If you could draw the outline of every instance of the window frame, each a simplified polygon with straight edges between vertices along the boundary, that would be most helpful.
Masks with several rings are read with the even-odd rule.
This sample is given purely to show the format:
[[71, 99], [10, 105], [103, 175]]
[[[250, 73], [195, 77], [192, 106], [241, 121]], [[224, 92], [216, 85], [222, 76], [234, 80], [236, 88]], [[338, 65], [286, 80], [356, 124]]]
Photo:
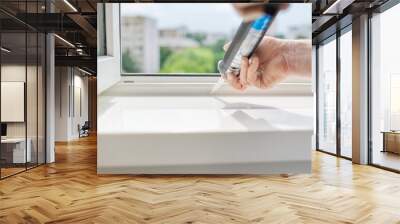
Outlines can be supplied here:
[[[342, 76], [343, 72], [342, 65], [342, 60], [343, 62], [341, 55], [342, 55], [341, 48], [342, 37], [346, 34], [350, 32], [352, 36], [352, 22], [338, 32], [340, 32], [338, 39], [340, 39], [337, 53], [339, 54], [338, 57], [338, 66], [337, 64], [339, 71], [338, 90], [339, 101], [338, 99], [339, 107], [336, 113], [339, 113], [338, 118], [339, 125], [339, 129], [338, 134], [340, 134], [339, 139], [341, 140], [337, 143], [340, 144], [339, 149], [340, 156], [347, 159], [352, 160], [352, 154], [350, 157], [343, 155], [342, 150], [343, 143], [341, 138], [342, 134], [342, 120], [343, 122], [342, 115], [342, 107], [341, 109], [342, 102], [342, 98], [341, 96], [343, 92], [341, 91], [343, 82]], [[352, 152], [353, 151], [351, 147], [351, 154]]]
[[[101, 29], [97, 29], [98, 31], [97, 35], [100, 36], [102, 36], [102, 38], [98, 38], [98, 43], [97, 56], [107, 56], [109, 55], [107, 49], [107, 27], [106, 15], [107, 17], [106, 8], [106, 3], [98, 3], [97, 6], [97, 16], [98, 20], [101, 19], [98, 23], [97, 25], [103, 28]], [[100, 31], [105, 31], [103, 32]]]
[[[11, 13], [7, 11], [2, 12], [7, 15], [7, 17], [18, 22], [22, 25], [20, 30], [10, 31], [0, 29], [0, 46], [3, 46], [3, 35], [8, 34], [18, 34], [24, 37], [24, 45], [22, 51], [24, 55], [17, 56], [25, 61], [21, 64], [24, 68], [24, 81], [4, 81], [7, 82], [24, 82], [24, 122], [16, 122], [23, 126], [20, 130], [24, 129], [24, 133], [20, 136], [24, 143], [25, 159], [24, 165], [21, 170], [4, 175], [2, 172], [3, 167], [0, 166], [0, 181], [35, 168], [45, 164], [47, 164], [48, 157], [47, 124], [47, 79], [48, 67], [47, 69], [48, 47], [49, 42], [48, 37], [48, 33], [37, 29], [27, 24], [20, 20]], [[36, 146], [31, 147], [31, 157], [35, 152], [36, 154], [35, 158], [31, 158], [32, 161], [28, 162], [27, 143], [29, 138], [33, 146], [35, 140], [36, 142]], [[0, 83], [2, 80], [2, 69], [5, 64], [3, 63], [4, 56], [2, 51], [0, 54]], [[33, 111], [28, 111], [28, 105], [29, 101], [28, 96], [32, 96], [37, 101], [32, 104], [37, 108], [29, 108]], [[40, 94], [41, 105], [39, 105], [39, 73], [41, 77], [42, 91]], [[29, 58], [28, 51], [29, 47], [37, 58]], [[22, 13], [25, 17], [28, 12], [26, 3]], [[28, 84], [32, 83], [31, 88], [35, 88], [35, 90], [28, 93]], [[39, 1], [36, 2], [36, 11], [31, 13], [39, 13]], [[42, 135], [41, 150], [39, 150], [39, 134]], [[37, 79], [33, 81], [28, 79], [28, 73]], [[34, 69], [29, 71], [27, 66], [34, 67]], [[30, 43], [30, 36], [36, 38]], [[46, 4], [45, 12], [48, 12], [49, 8]], [[39, 106], [41, 106], [42, 114], [39, 114]], [[39, 133], [39, 120], [42, 127]], [[1, 122], [0, 118], [0, 123], [16, 123], [14, 122]], [[2, 152], [2, 147], [0, 144], [0, 156]], [[40, 73], [39, 71], [40, 65], [42, 69]], [[33, 129], [28, 130], [28, 126]], [[0, 111], [2, 109], [0, 103]], [[33, 132], [32, 136], [29, 132]]]
[[[98, 86], [100, 86], [100, 93], [106, 89], [113, 85], [126, 86], [134, 87], [135, 86], [147, 84], [155, 84], [165, 88], [156, 88], [155, 93], [160, 94], [164, 94], [166, 89], [173, 92], [172, 94], [176, 94], [177, 91], [180, 94], [196, 95], [203, 94], [209, 94], [212, 89], [222, 76], [218, 73], [159, 73], [155, 74], [147, 73], [123, 73], [121, 63], [119, 60], [118, 65], [118, 80], [113, 80], [112, 85], [108, 80], [106, 85], [101, 83], [102, 79], [98, 79]], [[233, 88], [226, 82], [223, 83], [220, 89], [220, 93], [227, 94], [234, 96], [240, 95], [253, 96], [263, 96], [267, 94], [275, 95], [280, 94], [289, 94], [307, 96], [312, 96], [311, 89], [312, 82], [299, 78], [290, 78], [284, 81], [283, 83], [267, 93], [265, 91], [254, 88], [247, 89], [245, 93], [238, 91]], [[118, 22], [116, 25], [118, 29], [118, 33], [115, 35], [119, 42], [115, 50], [112, 45], [111, 47], [106, 49], [116, 53], [116, 49], [121, 52], [112, 56], [120, 60], [122, 55], [121, 48], [121, 3], [108, 3], [111, 4], [118, 4], [118, 17], [115, 17]], [[297, 87], [289, 90], [287, 87], [294, 84]], [[192, 85], [195, 85], [200, 88], [185, 88]], [[103, 60], [105, 61], [109, 59], [101, 57], [100, 61]], [[107, 40], [108, 45], [109, 44], [114, 41]], [[114, 35], [107, 35], [112, 39]], [[107, 26], [107, 30], [112, 28]], [[110, 77], [109, 72], [106, 77]], [[109, 31], [112, 32], [116, 30], [116, 29]]]
[[373, 32], [372, 21], [375, 15], [381, 14], [390, 9], [400, 4], [400, 0], [388, 0], [383, 4], [373, 10], [368, 12], [368, 71], [368, 84], [367, 88], [368, 94], [368, 126], [368, 154], [367, 152], [368, 160], [368, 165], [382, 169], [397, 173], [400, 173], [400, 170], [385, 166], [378, 163], [374, 163], [373, 156], [374, 151], [373, 128], [373, 93], [374, 89], [372, 83], [373, 78], [374, 74], [373, 63], [373, 37], [372, 30]]
[[[339, 29], [334, 33], [321, 40], [316, 43], [316, 52], [315, 50], [316, 58], [316, 114], [316, 140], [315, 138], [316, 146], [316, 151], [322, 152], [328, 154], [342, 158], [348, 160], [352, 160], [352, 158], [342, 155], [341, 151], [341, 120], [340, 116], [341, 110], [340, 105], [341, 103], [340, 98], [340, 89], [341, 81], [340, 77], [341, 73], [340, 60], [341, 60], [340, 49], [340, 41], [341, 36], [347, 33], [352, 31], [352, 22], [349, 23]], [[319, 61], [320, 63], [319, 48], [322, 46], [332, 41], [336, 41], [336, 87], [336, 152], [333, 153], [320, 148], [319, 137], [319, 106], [320, 94], [319, 90], [320, 80], [319, 70], [320, 66]], [[345, 20], [348, 18], [344, 18]]]

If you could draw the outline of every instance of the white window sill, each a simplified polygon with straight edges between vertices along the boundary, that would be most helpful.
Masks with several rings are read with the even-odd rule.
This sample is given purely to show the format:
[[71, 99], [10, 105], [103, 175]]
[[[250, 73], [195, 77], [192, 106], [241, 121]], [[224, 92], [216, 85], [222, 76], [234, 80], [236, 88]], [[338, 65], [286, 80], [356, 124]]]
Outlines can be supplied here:
[[107, 90], [103, 95], [147, 95], [151, 96], [162, 95], [172, 95], [176, 96], [183, 95], [201, 95], [205, 96], [210, 95], [238, 95], [242, 96], [249, 95], [265, 96], [276, 95], [281, 95], [312, 96], [312, 86], [309, 80], [299, 79], [289, 79], [276, 86], [271, 89], [266, 90], [262, 90], [252, 87], [242, 92], [234, 89], [225, 83], [216, 92], [211, 93], [212, 89], [220, 78], [219, 76], [149, 76], [144, 75], [142, 76], [121, 76], [121, 80], [116, 84]]

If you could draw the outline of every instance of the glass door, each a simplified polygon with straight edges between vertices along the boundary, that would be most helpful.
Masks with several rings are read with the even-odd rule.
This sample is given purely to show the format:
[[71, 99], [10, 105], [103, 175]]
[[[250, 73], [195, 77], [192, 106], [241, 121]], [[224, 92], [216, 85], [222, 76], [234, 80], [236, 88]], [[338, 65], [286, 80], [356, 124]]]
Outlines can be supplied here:
[[398, 59], [400, 50], [400, 34], [396, 28], [400, 19], [400, 4], [399, 4], [381, 13], [376, 14], [371, 18], [372, 40], [371, 52], [372, 66], [371, 78], [370, 119], [371, 123], [370, 128], [370, 135], [372, 142], [370, 153], [370, 162], [374, 165], [394, 170], [400, 171], [400, 64]]
[[336, 59], [336, 37], [334, 36], [325, 43], [322, 43], [318, 48], [318, 118], [318, 149], [330, 153], [336, 154], [336, 117]]
[[[46, 55], [45, 48], [46, 40], [44, 34], [32, 27], [10, 16], [0, 12], [0, 19], [8, 22], [0, 22], [0, 45], [1, 49], [0, 66], [0, 83], [1, 101], [0, 109], [1, 133], [0, 156], [0, 178], [4, 178], [37, 166], [41, 164], [45, 163], [45, 94], [46, 90], [45, 81], [45, 65]], [[36, 1], [32, 2], [20, 2], [14, 8], [21, 16], [25, 13], [44, 13], [43, 5], [45, 1]], [[10, 2], [1, 2], [0, 6], [6, 6], [14, 3]]]
[[344, 157], [351, 158], [352, 156], [352, 35], [351, 26], [344, 30], [340, 37], [340, 155]]
[[30, 158], [30, 150], [27, 151], [27, 143], [26, 104], [26, 93], [27, 69], [26, 62], [27, 58], [26, 37], [26, 32], [3, 32], [1, 36], [1, 110], [2, 137], [1, 142], [1, 174], [3, 178], [26, 170], [26, 163]]
[[27, 66], [27, 96], [26, 100], [27, 108], [27, 150], [28, 154], [27, 167], [28, 169], [37, 166], [38, 162], [37, 160], [38, 156], [38, 140], [37, 136], [38, 128], [38, 93], [38, 68], [37, 64], [38, 60], [38, 56], [37, 55], [38, 51], [37, 47], [38, 43], [38, 36], [36, 32], [29, 31], [27, 34], [27, 51], [28, 55]]

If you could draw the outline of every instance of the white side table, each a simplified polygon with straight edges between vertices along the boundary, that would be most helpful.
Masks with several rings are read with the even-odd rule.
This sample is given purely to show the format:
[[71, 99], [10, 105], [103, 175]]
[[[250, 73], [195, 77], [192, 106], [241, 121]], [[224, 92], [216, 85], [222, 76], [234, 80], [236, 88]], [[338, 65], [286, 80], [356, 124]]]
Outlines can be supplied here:
[[13, 158], [12, 162], [15, 163], [20, 163], [31, 162], [31, 148], [32, 142], [30, 138], [27, 138], [27, 143], [26, 152], [25, 149], [25, 138], [7, 138], [1, 140], [1, 144], [14, 145], [13, 148]]

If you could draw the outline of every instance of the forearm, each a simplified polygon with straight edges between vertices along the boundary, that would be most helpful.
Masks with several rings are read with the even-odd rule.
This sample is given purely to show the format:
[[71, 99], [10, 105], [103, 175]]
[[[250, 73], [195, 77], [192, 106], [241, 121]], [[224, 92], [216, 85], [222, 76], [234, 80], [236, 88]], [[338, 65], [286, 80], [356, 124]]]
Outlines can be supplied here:
[[310, 40], [291, 40], [287, 42], [285, 52], [285, 56], [287, 64], [288, 70], [288, 74], [309, 77], [311, 76], [312, 64], [312, 46]]

